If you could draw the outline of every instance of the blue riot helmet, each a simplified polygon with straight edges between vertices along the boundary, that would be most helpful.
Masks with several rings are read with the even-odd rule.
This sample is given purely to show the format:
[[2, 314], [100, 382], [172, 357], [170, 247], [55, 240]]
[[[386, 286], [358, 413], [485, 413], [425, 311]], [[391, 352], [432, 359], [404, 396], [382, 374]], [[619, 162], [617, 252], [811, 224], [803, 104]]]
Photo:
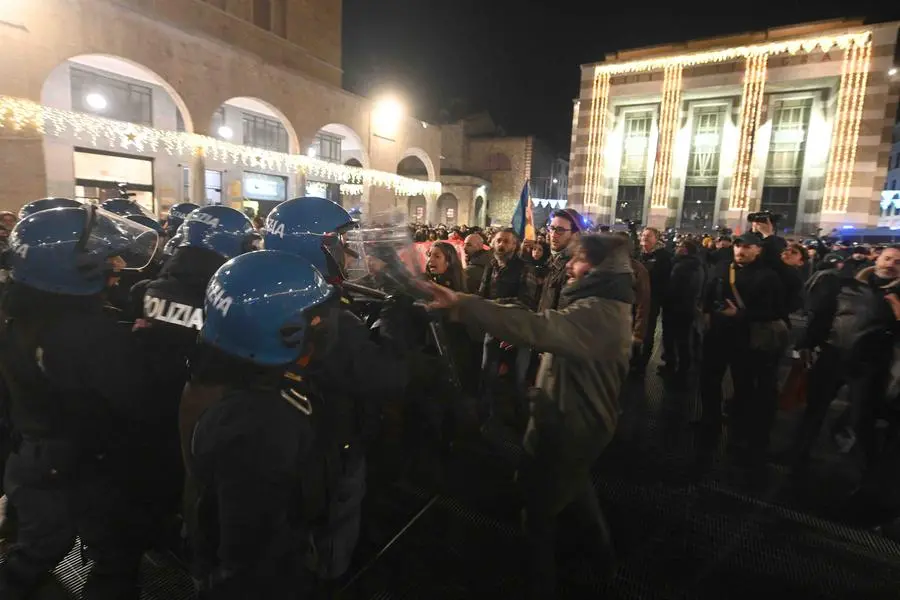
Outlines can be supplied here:
[[77, 208], [82, 206], [81, 202], [70, 198], [56, 197], [49, 197], [30, 202], [24, 205], [20, 210], [17, 219], [22, 220], [34, 213], [53, 208]]
[[136, 215], [129, 215], [125, 218], [138, 223], [153, 230], [162, 237], [165, 233], [164, 229], [157, 220], [142, 214], [140, 215], [134, 214]]
[[179, 228], [190, 213], [200, 208], [197, 204], [186, 202], [184, 203], [177, 204], [169, 208], [167, 220], [167, 228], [169, 232], [174, 232]]
[[150, 263], [159, 243], [159, 235], [151, 229], [91, 205], [84, 205], [78, 208], [59, 208], [40, 211], [25, 218], [16, 225], [9, 238], [9, 249], [3, 257], [12, 280], [45, 292], [70, 295], [93, 295], [103, 290], [110, 275], [115, 271], [123, 269], [142, 269]]
[[120, 216], [127, 217], [131, 215], [142, 215], [153, 218], [151, 214], [132, 199], [128, 198], [112, 198], [101, 203], [101, 208], [107, 211]]
[[246, 254], [233, 259], [221, 266], [211, 279], [206, 290], [205, 309], [205, 322], [200, 333], [200, 339], [207, 344], [229, 355], [263, 366], [277, 366], [286, 365], [297, 360], [303, 350], [304, 340], [310, 326], [308, 311], [325, 303], [335, 295], [335, 290], [309, 262], [301, 257], [283, 252], [264, 250]]
[[165, 244], [163, 248], [162, 255], [167, 258], [172, 256], [183, 240], [182, 227], [179, 227], [175, 233]]
[[264, 245], [266, 249], [280, 250], [301, 256], [308, 260], [331, 281], [344, 279], [344, 253], [356, 254], [347, 246], [343, 237], [348, 230], [358, 227], [358, 223], [341, 206], [327, 199], [315, 197], [302, 197], [283, 202], [269, 213], [266, 223]]
[[244, 253], [259, 249], [261, 242], [261, 235], [255, 230], [251, 221], [246, 215], [233, 208], [222, 206], [206, 206], [190, 213], [179, 230], [182, 240], [178, 247], [189, 247], [202, 248], [213, 251], [227, 259], [231, 259]]

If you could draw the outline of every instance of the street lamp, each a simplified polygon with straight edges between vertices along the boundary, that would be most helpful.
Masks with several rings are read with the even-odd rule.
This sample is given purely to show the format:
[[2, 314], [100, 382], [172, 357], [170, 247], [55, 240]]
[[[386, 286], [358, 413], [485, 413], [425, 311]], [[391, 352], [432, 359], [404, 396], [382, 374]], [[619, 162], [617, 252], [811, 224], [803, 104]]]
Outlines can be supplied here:
[[398, 132], [400, 123], [405, 112], [403, 104], [397, 99], [393, 97], [385, 97], [376, 101], [371, 114], [373, 133], [377, 136], [389, 139], [395, 139]]
[[99, 93], [93, 92], [95, 93], [89, 93], [85, 98], [87, 105], [92, 109], [96, 111], [102, 111], [109, 105], [105, 97]]
[[898, 70], [896, 67], [893, 67], [889, 69], [888, 74], [889, 76], [893, 76], [897, 74]]
[[222, 139], [228, 140], [233, 137], [233, 130], [226, 125], [223, 125], [218, 128], [218, 134]]

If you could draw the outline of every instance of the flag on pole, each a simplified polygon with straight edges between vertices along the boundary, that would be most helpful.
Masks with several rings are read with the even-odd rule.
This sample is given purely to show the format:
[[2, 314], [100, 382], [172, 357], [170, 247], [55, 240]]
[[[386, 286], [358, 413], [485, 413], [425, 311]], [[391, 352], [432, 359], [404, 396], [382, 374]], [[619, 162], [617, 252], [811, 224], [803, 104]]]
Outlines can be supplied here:
[[517, 206], [513, 215], [511, 225], [521, 239], [526, 240], [536, 240], [534, 224], [533, 209], [530, 197], [529, 188], [529, 184], [527, 181], [524, 186]]

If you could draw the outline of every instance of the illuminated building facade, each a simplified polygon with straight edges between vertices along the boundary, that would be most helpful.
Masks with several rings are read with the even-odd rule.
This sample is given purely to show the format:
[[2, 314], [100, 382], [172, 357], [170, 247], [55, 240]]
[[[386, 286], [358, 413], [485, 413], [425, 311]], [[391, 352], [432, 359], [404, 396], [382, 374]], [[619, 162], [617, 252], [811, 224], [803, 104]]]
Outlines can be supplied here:
[[[342, 3], [337, 0], [0, 0], [0, 139], [0, 209], [15, 210], [24, 203], [47, 195], [75, 196], [95, 202], [115, 194], [116, 182], [126, 182], [143, 206], [163, 217], [171, 205], [184, 201], [230, 205], [255, 215], [264, 215], [281, 200], [306, 194], [328, 197], [376, 213], [407, 206], [409, 196], [422, 196], [433, 213], [440, 195], [440, 130], [404, 113], [401, 103], [366, 99], [342, 90], [341, 39]], [[415, 163], [425, 175], [405, 177], [400, 164]]]
[[664, 227], [691, 229], [741, 225], [749, 212], [767, 209], [783, 215], [781, 226], [799, 232], [812, 232], [817, 228], [877, 225], [891, 147], [891, 134], [900, 94], [900, 79], [894, 66], [900, 22], [867, 25], [854, 21], [833, 21], [607, 55], [605, 62], [582, 66], [581, 94], [574, 109], [569, 202], [602, 223], [633, 221]]

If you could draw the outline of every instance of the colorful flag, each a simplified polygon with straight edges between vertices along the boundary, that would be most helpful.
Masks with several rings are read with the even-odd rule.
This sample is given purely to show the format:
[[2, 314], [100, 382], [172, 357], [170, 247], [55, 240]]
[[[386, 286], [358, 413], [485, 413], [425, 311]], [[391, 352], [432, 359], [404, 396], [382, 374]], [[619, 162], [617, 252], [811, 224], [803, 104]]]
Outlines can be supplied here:
[[529, 183], [526, 182], [521, 193], [520, 200], [513, 215], [511, 225], [521, 239], [526, 240], [536, 240], [534, 223], [533, 210], [529, 192]]

